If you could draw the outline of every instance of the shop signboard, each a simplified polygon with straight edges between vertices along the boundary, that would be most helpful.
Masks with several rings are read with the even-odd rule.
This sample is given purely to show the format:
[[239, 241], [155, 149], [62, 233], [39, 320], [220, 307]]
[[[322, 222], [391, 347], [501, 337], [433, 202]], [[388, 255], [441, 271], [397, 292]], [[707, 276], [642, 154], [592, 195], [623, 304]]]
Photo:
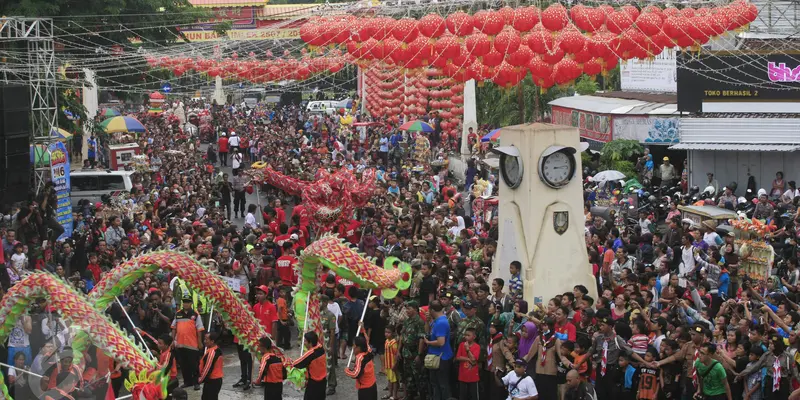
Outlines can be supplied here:
[[56, 204], [55, 209], [57, 222], [64, 228], [64, 233], [57, 239], [59, 240], [68, 238], [72, 236], [73, 225], [72, 210], [70, 195], [71, 184], [70, 177], [70, 166], [68, 153], [64, 142], [57, 142], [49, 145], [48, 149], [50, 154], [51, 174], [51, 179], [54, 186], [56, 197]]
[[760, 53], [717, 53], [713, 54], [681, 52], [678, 57], [678, 111], [696, 113], [702, 112], [703, 102], [738, 103], [772, 102], [781, 103], [796, 101], [800, 104], [800, 55], [781, 53], [772, 54]]
[[680, 142], [680, 118], [674, 117], [642, 116], [613, 116], [613, 127], [614, 139], [626, 139], [635, 140], [643, 144], [664, 145], [672, 145]]
[[636, 59], [631, 59], [624, 61], [620, 61], [621, 90], [626, 91], [651, 92], [666, 93], [677, 93], [677, 51], [670, 49], [665, 49], [662, 53], [651, 59], [642, 60]]
[[612, 133], [611, 118], [607, 115], [588, 112], [562, 107], [552, 106], [552, 120], [554, 124], [563, 125], [574, 127], [579, 129], [580, 137], [594, 141], [604, 143], [611, 141], [612, 137]]

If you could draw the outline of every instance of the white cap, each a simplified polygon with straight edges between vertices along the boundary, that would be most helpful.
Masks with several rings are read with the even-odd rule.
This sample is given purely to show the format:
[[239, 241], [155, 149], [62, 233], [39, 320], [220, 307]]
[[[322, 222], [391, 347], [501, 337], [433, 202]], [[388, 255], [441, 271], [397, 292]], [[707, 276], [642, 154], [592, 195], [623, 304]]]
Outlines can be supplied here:
[[767, 194], [766, 190], [762, 188], [760, 189], [759, 189], [757, 193], [758, 193], [758, 197], [762, 196], [762, 195], [766, 196]]
[[290, 236], [290, 240], [298, 240], [299, 238], [297, 234], [291, 234]]
[[224, 132], [220, 134], [220, 136], [225, 137], [226, 135]]

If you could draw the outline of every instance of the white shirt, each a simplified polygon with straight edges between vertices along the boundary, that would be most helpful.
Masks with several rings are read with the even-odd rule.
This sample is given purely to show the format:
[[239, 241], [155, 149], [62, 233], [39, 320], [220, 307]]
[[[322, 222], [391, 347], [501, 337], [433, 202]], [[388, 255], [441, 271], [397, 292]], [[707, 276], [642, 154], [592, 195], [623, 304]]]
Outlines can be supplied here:
[[241, 153], [236, 153], [232, 158], [232, 167], [233, 169], [237, 169], [240, 167], [243, 157]]
[[240, 138], [232, 133], [232, 135], [229, 139], [228, 142], [230, 146], [239, 146], [240, 142]]
[[525, 376], [520, 380], [515, 371], [511, 371], [506, 376], [501, 379], [509, 392], [507, 400], [511, 400], [514, 398], [526, 398], [536, 396], [538, 396], [538, 392], [533, 379], [529, 376]]
[[719, 247], [719, 243], [718, 242], [722, 243], [722, 240], [716, 232], [708, 232], [704, 234], [704, 236], [703, 241], [707, 243], [709, 246], [715, 246]]
[[29, 334], [25, 333], [23, 325], [24, 316], [23, 318], [18, 319], [15, 325], [12, 329], [8, 339], [8, 347], [22, 348], [30, 346]]
[[660, 346], [662, 342], [666, 337], [664, 334], [661, 334], [661, 335], [655, 338], [653, 342], [653, 346], [654, 346], [656, 350], [660, 351]]
[[253, 213], [248, 213], [245, 218], [245, 225], [249, 225], [251, 227], [255, 227], [259, 224], [257, 224], [255, 216], [254, 217]]
[[694, 246], [689, 246], [687, 250], [686, 246], [682, 248], [681, 259], [679, 266], [679, 286], [685, 288], [687, 285], [687, 280], [683, 276], [695, 270], [695, 261]]
[[339, 320], [342, 315], [343, 315], [340, 307], [338, 303], [334, 302], [329, 302], [327, 306], [328, 310], [336, 317], [336, 323], [335, 334], [339, 335]]

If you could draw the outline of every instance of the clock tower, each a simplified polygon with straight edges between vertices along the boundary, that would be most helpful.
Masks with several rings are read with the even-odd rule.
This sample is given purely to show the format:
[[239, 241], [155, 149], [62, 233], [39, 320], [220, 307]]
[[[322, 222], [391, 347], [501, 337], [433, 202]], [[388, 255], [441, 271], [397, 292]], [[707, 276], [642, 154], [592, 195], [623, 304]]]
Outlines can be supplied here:
[[592, 297], [597, 298], [597, 289], [585, 245], [581, 153], [588, 147], [586, 143], [580, 143], [578, 129], [557, 125], [537, 123], [505, 127], [500, 133], [503, 146], [493, 149], [500, 157], [499, 219], [499, 242], [493, 276], [509, 281], [509, 265], [513, 260], [522, 263], [521, 277], [524, 285], [524, 298], [538, 304], [546, 304], [549, 299], [572, 289], [579, 284], [586, 286]]

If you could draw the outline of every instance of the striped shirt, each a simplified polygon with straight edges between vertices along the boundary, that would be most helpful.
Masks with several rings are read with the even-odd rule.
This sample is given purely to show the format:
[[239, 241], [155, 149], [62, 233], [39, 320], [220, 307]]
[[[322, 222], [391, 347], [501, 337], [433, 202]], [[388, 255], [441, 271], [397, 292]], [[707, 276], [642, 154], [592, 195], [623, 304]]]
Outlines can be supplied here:
[[393, 368], [398, 352], [399, 348], [397, 340], [393, 338], [386, 341], [385, 345], [384, 366], [384, 370], [388, 370]]

